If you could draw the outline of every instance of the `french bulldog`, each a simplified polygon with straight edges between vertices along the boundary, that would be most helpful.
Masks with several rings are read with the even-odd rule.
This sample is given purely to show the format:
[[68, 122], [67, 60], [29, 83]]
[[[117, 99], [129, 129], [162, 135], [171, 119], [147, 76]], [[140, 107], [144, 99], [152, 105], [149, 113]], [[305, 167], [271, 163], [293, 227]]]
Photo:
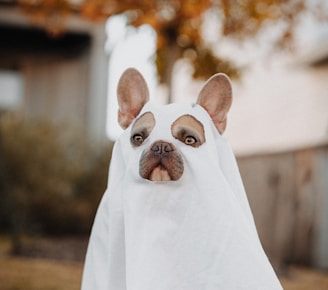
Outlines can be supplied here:
[[[133, 147], [137, 147], [142, 146], [158, 122], [152, 112], [147, 112], [141, 115], [135, 120], [144, 106], [149, 100], [149, 94], [147, 85], [143, 77], [137, 70], [130, 68], [125, 71], [118, 84], [118, 99], [119, 107], [118, 122], [124, 130], [134, 121], [131, 130], [131, 136], [130, 140]], [[168, 140], [159, 139], [145, 148], [140, 159], [139, 168], [140, 177], [153, 181], [176, 181], [182, 176], [184, 169], [183, 159], [181, 154], [173, 144]], [[227, 121], [227, 114], [232, 102], [232, 89], [230, 80], [226, 74], [218, 73], [209, 79], [201, 91], [198, 98], [197, 103], [205, 109], [212, 119], [219, 133], [223, 133], [226, 127]], [[185, 114], [181, 116], [177, 116], [176, 120], [171, 124], [171, 137], [181, 142], [187, 146], [198, 147], [202, 145], [205, 141], [205, 134], [203, 124], [193, 116], [189, 114]]]
[[119, 81], [117, 91], [119, 107], [118, 120], [125, 132], [116, 140], [112, 155], [107, 189], [98, 208], [89, 243], [82, 280], [82, 290], [217, 290], [221, 289], [238, 290], [281, 290], [281, 286], [261, 246], [251, 211], [231, 146], [222, 135], [226, 127], [228, 113], [232, 100], [232, 83], [225, 74], [219, 73], [210, 78], [201, 89], [196, 104], [172, 104], [157, 106], [149, 100], [148, 87], [143, 77], [137, 70], [130, 68], [125, 71]]

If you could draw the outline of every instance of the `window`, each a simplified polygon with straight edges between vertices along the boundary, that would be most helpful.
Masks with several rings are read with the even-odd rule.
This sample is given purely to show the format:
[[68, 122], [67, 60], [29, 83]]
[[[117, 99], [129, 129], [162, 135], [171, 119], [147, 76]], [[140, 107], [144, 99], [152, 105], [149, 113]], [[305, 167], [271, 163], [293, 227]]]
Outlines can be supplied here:
[[20, 71], [0, 70], [0, 109], [3, 110], [14, 109], [21, 105], [23, 96], [23, 80]]

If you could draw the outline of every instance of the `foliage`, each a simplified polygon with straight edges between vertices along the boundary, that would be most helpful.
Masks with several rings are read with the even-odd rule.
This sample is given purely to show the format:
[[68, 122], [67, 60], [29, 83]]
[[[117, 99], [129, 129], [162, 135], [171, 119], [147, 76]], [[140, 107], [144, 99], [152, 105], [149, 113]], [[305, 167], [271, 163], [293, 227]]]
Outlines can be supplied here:
[[[3, 169], [0, 178], [1, 183], [5, 183], [7, 192], [3, 192], [0, 196], [0, 218], [1, 228], [13, 226], [19, 226], [26, 231], [54, 233], [85, 233], [89, 231], [98, 202], [106, 187], [107, 170], [110, 154], [110, 148], [106, 148], [101, 154], [93, 151], [82, 137], [67, 125], [57, 125], [45, 120], [26, 120], [18, 115], [10, 113], [3, 116], [0, 120], [0, 151]], [[16, 220], [15, 224], [11, 224], [11, 218]]]
[[[164, 83], [170, 83], [169, 77], [172, 72], [172, 64], [181, 57], [192, 56], [190, 60], [196, 69], [194, 76], [206, 78], [220, 70], [226, 72], [232, 77], [238, 76], [238, 68], [231, 62], [222, 63], [222, 59], [213, 52], [202, 36], [203, 23], [209, 11], [214, 13], [220, 24], [216, 34], [240, 40], [253, 37], [264, 27], [278, 23], [282, 24], [281, 36], [277, 38], [277, 47], [288, 47], [292, 42], [295, 28], [305, 12], [313, 13], [318, 18], [328, 16], [324, 14], [323, 1], [291, 0], [259, 0], [255, 1], [249, 0], [202, 0], [198, 1], [192, 0], [85, 0], [79, 2], [67, 0], [18, 0], [21, 7], [36, 19], [44, 21], [50, 30], [57, 32], [63, 27], [63, 18], [69, 14], [76, 13], [88, 19], [97, 20], [105, 19], [112, 15], [124, 13], [128, 16], [130, 24], [137, 26], [144, 24], [150, 24], [157, 33], [157, 65], [160, 78]], [[184, 53], [190, 50], [194, 53]], [[167, 49], [174, 46], [173, 50]], [[174, 56], [174, 61], [170, 60]]]

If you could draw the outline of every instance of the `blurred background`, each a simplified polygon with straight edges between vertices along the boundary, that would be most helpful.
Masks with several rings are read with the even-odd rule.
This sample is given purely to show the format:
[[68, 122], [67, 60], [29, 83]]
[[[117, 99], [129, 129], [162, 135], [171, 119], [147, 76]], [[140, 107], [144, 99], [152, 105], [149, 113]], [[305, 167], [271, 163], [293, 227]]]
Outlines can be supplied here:
[[216, 72], [225, 72], [233, 81], [234, 98], [225, 134], [234, 149], [263, 246], [286, 289], [328, 289], [328, 3], [323, 0], [239, 0], [235, 1], [223, 0], [157, 0], [0, 0], [0, 290], [19, 289], [79, 289], [86, 246], [97, 207], [106, 186], [112, 146], [121, 131], [117, 123], [116, 84], [123, 70], [131, 66], [140, 70], [148, 82], [152, 99], [162, 104], [173, 102], [194, 102], [204, 81]]

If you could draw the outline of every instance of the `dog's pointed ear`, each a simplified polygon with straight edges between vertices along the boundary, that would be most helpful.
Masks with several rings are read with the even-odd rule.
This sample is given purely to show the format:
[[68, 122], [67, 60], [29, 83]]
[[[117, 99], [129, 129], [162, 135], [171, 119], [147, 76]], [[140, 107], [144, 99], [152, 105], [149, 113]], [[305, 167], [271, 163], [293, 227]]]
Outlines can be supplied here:
[[117, 95], [119, 108], [118, 117], [118, 121], [120, 125], [124, 129], [126, 129], [139, 113], [145, 104], [149, 99], [149, 93], [147, 84], [140, 72], [133, 68], [127, 68], [122, 75], [118, 83], [117, 91]]
[[232, 89], [231, 82], [228, 76], [222, 73], [218, 73], [211, 77], [205, 84], [201, 90], [198, 97], [197, 104], [201, 105], [209, 114], [217, 129], [222, 135], [226, 127], [227, 119], [227, 114], [230, 108], [232, 101]]

